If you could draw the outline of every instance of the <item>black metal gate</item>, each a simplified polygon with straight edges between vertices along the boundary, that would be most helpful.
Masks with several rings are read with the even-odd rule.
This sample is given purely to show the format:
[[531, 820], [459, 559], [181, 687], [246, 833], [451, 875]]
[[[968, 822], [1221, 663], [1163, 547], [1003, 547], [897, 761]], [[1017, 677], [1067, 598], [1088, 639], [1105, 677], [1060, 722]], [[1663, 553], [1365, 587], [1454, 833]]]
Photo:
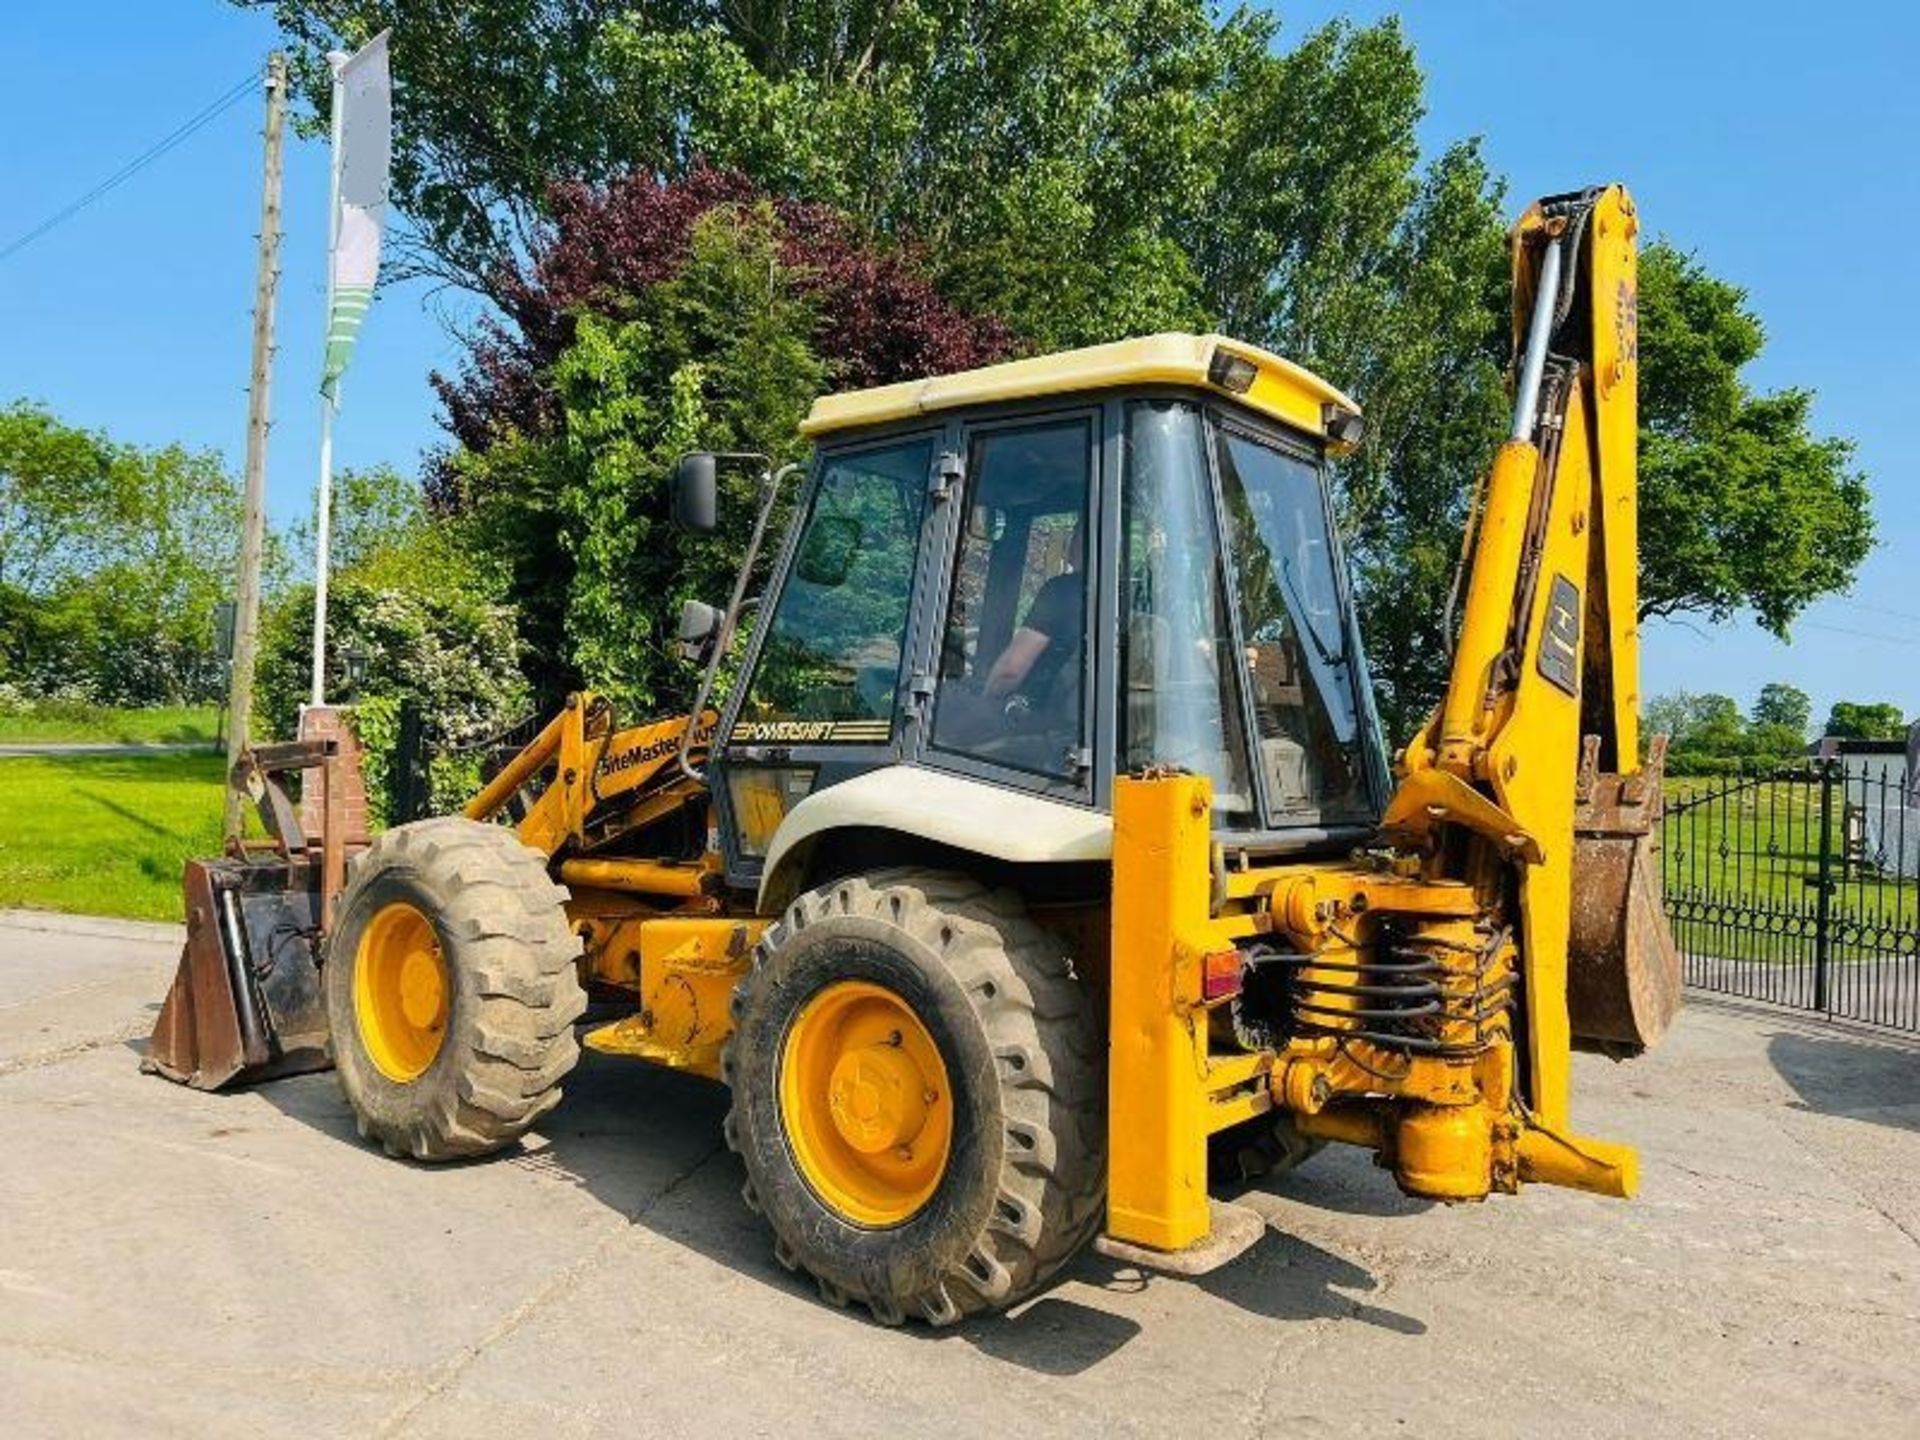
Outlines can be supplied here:
[[1920, 1030], [1920, 809], [1905, 765], [1838, 758], [1726, 777], [1669, 779], [1662, 831], [1665, 902], [1689, 986], [1813, 1011], [1821, 1014], [1906, 1030]]

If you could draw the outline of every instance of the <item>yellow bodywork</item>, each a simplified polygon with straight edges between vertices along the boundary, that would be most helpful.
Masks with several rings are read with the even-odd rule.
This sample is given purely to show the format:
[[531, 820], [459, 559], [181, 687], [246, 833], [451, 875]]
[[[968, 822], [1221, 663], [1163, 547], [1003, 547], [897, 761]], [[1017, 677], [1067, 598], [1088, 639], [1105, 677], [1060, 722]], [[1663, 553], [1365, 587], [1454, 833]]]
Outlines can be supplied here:
[[[1463, 879], [1356, 864], [1247, 866], [1226, 871], [1221, 902], [1215, 906], [1210, 784], [1203, 776], [1169, 776], [1116, 782], [1109, 1111], [1109, 1235], [1160, 1250], [1184, 1250], [1208, 1235], [1207, 1137], [1279, 1106], [1307, 1136], [1364, 1145], [1380, 1154], [1409, 1193], [1446, 1200], [1475, 1199], [1537, 1180], [1627, 1197], [1637, 1184], [1633, 1154], [1626, 1148], [1565, 1133], [1564, 1117], [1519, 1111], [1514, 1035], [1504, 1015], [1476, 1024], [1483, 998], [1510, 993], [1519, 945], [1484, 922], [1496, 907], [1487, 890]], [[1200, 979], [1206, 956], [1267, 941], [1302, 957], [1300, 984], [1349, 971], [1375, 945], [1389, 920], [1440, 963], [1443, 990], [1459, 1002], [1434, 1032], [1458, 1054], [1405, 1057], [1338, 1033], [1251, 1054], [1221, 1031], [1227, 1001], [1205, 1001]], [[1565, 1043], [1551, 1074], [1564, 1087]], [[1544, 1011], [1557, 997], [1525, 992]], [[1528, 984], [1551, 985], [1551, 972]]]
[[780, 1068], [779, 1104], [783, 1129], [803, 1178], [825, 1204], [860, 1225], [879, 1229], [906, 1223], [927, 1204], [943, 1179], [952, 1139], [955, 1112], [948, 1074], [937, 1044], [909, 1003], [892, 991], [870, 982], [846, 980], [826, 986], [803, 1006], [787, 1032]]
[[638, 995], [640, 1009], [586, 1034], [588, 1047], [718, 1078], [721, 1050], [732, 1029], [730, 1006], [733, 990], [749, 964], [750, 950], [765, 926], [761, 920], [662, 913], [630, 897], [576, 887], [570, 911], [586, 943], [591, 979]]
[[515, 827], [523, 842], [556, 858], [557, 877], [569, 887], [568, 914], [583, 942], [585, 980], [638, 1000], [637, 1010], [585, 1034], [586, 1046], [718, 1079], [721, 1051], [731, 1030], [730, 997], [767, 922], [759, 917], [726, 914], [717, 893], [721, 862], [711, 851], [679, 862], [626, 851], [625, 839], [637, 836], [703, 797], [703, 787], [679, 770], [679, 757], [689, 739], [696, 754], [706, 744], [715, 718], [710, 712], [693, 728], [684, 716], [621, 730], [614, 727], [610, 710], [590, 695], [575, 695], [541, 733], [468, 803], [464, 813], [473, 820], [494, 819], [515, 795], [537, 785], [539, 794]]

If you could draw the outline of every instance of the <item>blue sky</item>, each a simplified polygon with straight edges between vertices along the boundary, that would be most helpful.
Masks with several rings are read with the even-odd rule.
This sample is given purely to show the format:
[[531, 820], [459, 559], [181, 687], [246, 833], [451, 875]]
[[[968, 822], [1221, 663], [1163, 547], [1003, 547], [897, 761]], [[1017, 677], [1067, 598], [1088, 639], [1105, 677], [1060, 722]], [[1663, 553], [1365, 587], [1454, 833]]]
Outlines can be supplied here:
[[[1784, 646], [1751, 625], [1653, 624], [1646, 635], [1644, 691], [1725, 691], [1747, 704], [1763, 682], [1786, 679], [1812, 692], [1821, 713], [1834, 698], [1888, 699], [1920, 715], [1920, 508], [1913, 499], [1920, 454], [1911, 338], [1920, 331], [1920, 268], [1912, 261], [1920, 188], [1910, 146], [1920, 130], [1919, 11], [1896, 3], [1849, 3], [1819, 17], [1780, 2], [1540, 7], [1511, 0], [1427, 0], [1413, 5], [1301, 3], [1278, 7], [1292, 36], [1334, 15], [1402, 14], [1429, 77], [1428, 145], [1479, 134], [1516, 207], [1534, 195], [1613, 177], [1629, 182], [1650, 224], [1750, 291], [1770, 337], [1754, 381], [1816, 389], [1819, 426], [1854, 438], [1874, 486], [1882, 543], [1850, 596], [1813, 606]], [[100, 202], [0, 265], [0, 397], [33, 396], [71, 420], [144, 442], [181, 441], [241, 456], [259, 183], [259, 101], [251, 96]], [[256, 68], [275, 39], [264, 17], [209, 0], [75, 0], [13, 9], [0, 57], [0, 245], [85, 190]], [[346, 388], [335, 448], [341, 465], [389, 462], [410, 470], [439, 437], [427, 374], [458, 359], [452, 331], [471, 307], [419, 284], [387, 288], [371, 313]], [[322, 146], [294, 139], [289, 146], [270, 483], [272, 509], [284, 521], [306, 506], [316, 463], [327, 175]]]

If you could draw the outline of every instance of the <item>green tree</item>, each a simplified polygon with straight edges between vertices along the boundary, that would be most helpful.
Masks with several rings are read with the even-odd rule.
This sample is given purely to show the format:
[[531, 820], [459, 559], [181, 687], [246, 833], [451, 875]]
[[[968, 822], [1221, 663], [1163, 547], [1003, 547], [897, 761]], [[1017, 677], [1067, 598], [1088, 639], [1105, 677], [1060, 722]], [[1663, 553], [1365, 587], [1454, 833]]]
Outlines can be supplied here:
[[1731, 697], [1715, 694], [1694, 697], [1693, 713], [1682, 738], [1687, 746], [1709, 754], [1720, 755], [1736, 754], [1741, 750], [1746, 728], [1746, 722], [1736, 701]]
[[1694, 696], [1683, 691], [1656, 695], [1645, 701], [1642, 707], [1641, 726], [1643, 736], [1663, 734], [1672, 739], [1682, 734], [1691, 721]]
[[[901, 0], [897, 3], [688, 6], [674, 0], [239, 0], [272, 11], [294, 44], [310, 104], [326, 95], [324, 53], [394, 22], [399, 101], [395, 191], [421, 242], [415, 264], [511, 304], [511, 278], [552, 212], [554, 182], [687, 175], [703, 164], [738, 170], [771, 195], [833, 205], [881, 243], [915, 246], [947, 299], [1006, 320], [1027, 349], [1057, 348], [1169, 327], [1218, 325], [1314, 366], [1366, 404], [1371, 438], [1338, 473], [1342, 520], [1361, 583], [1368, 643], [1390, 732], [1404, 737], [1441, 689], [1446, 597], [1468, 500], [1499, 436], [1508, 323], [1502, 188], [1472, 143], [1449, 144], [1421, 165], [1422, 75], [1398, 23], [1324, 25], [1284, 50], [1272, 15], [1239, 9], [1220, 17], [1199, 0]], [[1754, 614], [1779, 634], [1811, 599], [1845, 585], [1873, 542], [1867, 492], [1847, 442], [1813, 432], [1808, 391], [1755, 392], [1742, 378], [1764, 337], [1744, 294], [1669, 245], [1651, 245], [1642, 262], [1642, 616]], [[482, 468], [515, 475], [535, 510], [552, 514], [585, 472], [545, 444], [501, 448]], [[544, 644], [565, 631], [569, 553], [538, 591], [517, 595]]]
[[[330, 569], [342, 571], [353, 570], [390, 552], [403, 551], [428, 527], [429, 519], [420, 484], [387, 464], [366, 468], [341, 470], [333, 476], [329, 539]], [[285, 545], [302, 566], [311, 567], [315, 542], [315, 519], [312, 515], [292, 526]], [[317, 513], [317, 494], [313, 510]]]
[[1804, 744], [1805, 734], [1811, 723], [1813, 703], [1807, 693], [1785, 682], [1773, 682], [1762, 687], [1753, 707], [1752, 718], [1754, 724], [1778, 726], [1797, 734]]
[[1850, 739], [1903, 739], [1908, 728], [1902, 712], [1897, 704], [1837, 701], [1832, 705], [1823, 733], [1830, 737]]
[[[431, 776], [436, 804], [443, 810], [460, 804], [478, 784], [477, 762], [458, 762], [453, 752], [489, 737], [530, 713], [531, 699], [518, 668], [514, 613], [471, 585], [427, 584], [425, 577], [345, 571], [331, 578], [328, 613], [327, 652], [336, 659], [352, 649], [367, 655], [367, 670], [357, 695], [349, 697], [365, 756], [369, 798], [376, 819], [385, 822], [401, 704], [410, 700], [419, 705], [429, 754], [438, 762]], [[265, 618], [259, 664], [258, 703], [265, 734], [293, 735], [310, 680], [312, 589], [304, 585], [291, 589]]]
[[554, 180], [603, 181], [634, 170], [675, 177], [702, 163], [746, 172], [773, 193], [833, 203], [879, 234], [911, 235], [936, 257], [952, 297], [980, 309], [990, 294], [1043, 346], [1204, 318], [1194, 273], [1168, 227], [1203, 191], [1201, 167], [1213, 145], [1205, 101], [1234, 56], [1263, 52], [1272, 21], [1237, 17], [1216, 29], [1199, 0], [902, 0], [884, 5], [688, 5], [672, 0], [239, 0], [272, 11], [294, 46], [296, 77], [315, 124], [328, 90], [325, 52], [394, 25], [394, 68], [403, 88], [396, 126], [394, 195], [419, 228], [414, 266], [489, 294], [544, 217]]
[[25, 594], [43, 593], [66, 578], [87, 573], [102, 562], [113, 530], [129, 520], [138, 497], [127, 493], [125, 467], [116, 472], [112, 450], [103, 437], [66, 426], [44, 408], [19, 399], [0, 409], [0, 585]]
[[1658, 241], [1643, 254], [1640, 272], [1642, 359], [1640, 506], [1642, 617], [1698, 613], [1720, 622], [1750, 608], [1765, 628], [1784, 637], [1794, 617], [1817, 597], [1845, 588], [1872, 547], [1874, 529], [1867, 481], [1854, 467], [1852, 442], [1816, 436], [1810, 428], [1811, 393], [1797, 388], [1764, 395], [1752, 392], [1740, 373], [1761, 354], [1765, 335], [1742, 290], [1711, 275], [1696, 258]]
[[1676, 692], [1651, 698], [1643, 708], [1643, 734], [1667, 734], [1670, 738], [1669, 768], [1676, 773], [1695, 773], [1731, 768], [1749, 760], [1770, 760], [1778, 758], [1772, 749], [1779, 737], [1760, 733], [1751, 725], [1734, 699], [1725, 695]]
[[[330, 689], [353, 706], [375, 819], [386, 820], [401, 705], [411, 701], [420, 709], [435, 805], [445, 811], [463, 802], [478, 784], [478, 756], [459, 752], [527, 717], [534, 705], [520, 668], [520, 642], [502, 567], [476, 549], [465, 521], [429, 521], [421, 506], [418, 485], [382, 466], [336, 476], [327, 652], [335, 668]], [[264, 616], [257, 694], [262, 734], [290, 736], [309, 691], [313, 590], [309, 583], [279, 590]], [[367, 656], [366, 672], [356, 692], [346, 695], [344, 657], [350, 649]], [[311, 551], [311, 521], [296, 528], [295, 544]]]
[[1812, 699], [1803, 691], [1785, 682], [1773, 682], [1762, 687], [1755, 701], [1747, 734], [1747, 749], [1756, 761], [1783, 765], [1804, 755], [1812, 713]]
[[623, 320], [580, 315], [574, 342], [553, 369], [562, 425], [552, 437], [522, 437], [455, 459], [475, 538], [506, 570], [549, 703], [560, 690], [586, 685], [609, 695], [633, 715], [684, 703], [689, 673], [671, 641], [671, 627], [684, 599], [724, 599], [757, 497], [757, 479], [738, 466], [725, 471], [722, 536], [681, 536], [666, 518], [666, 480], [676, 456], [691, 448], [755, 451], [783, 460], [798, 454], [797, 425], [824, 381], [824, 367], [808, 343], [814, 319], [779, 257], [774, 218], [764, 210], [715, 212], [696, 223], [689, 261], [679, 274], [636, 295]]
[[7, 681], [32, 693], [68, 691], [104, 704], [147, 704], [208, 698], [219, 677], [211, 659], [213, 606], [228, 593], [239, 524], [239, 490], [217, 455], [176, 446], [142, 448], [65, 424], [44, 408], [20, 400], [0, 408], [0, 591], [8, 595]]

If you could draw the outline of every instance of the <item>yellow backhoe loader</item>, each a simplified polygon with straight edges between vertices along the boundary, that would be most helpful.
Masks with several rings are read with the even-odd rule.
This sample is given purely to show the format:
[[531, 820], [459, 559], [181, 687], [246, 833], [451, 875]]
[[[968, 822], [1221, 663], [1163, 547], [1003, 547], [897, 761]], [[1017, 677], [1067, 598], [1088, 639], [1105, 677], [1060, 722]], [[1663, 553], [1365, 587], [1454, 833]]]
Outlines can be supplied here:
[[[680, 638], [706, 675], [686, 715], [623, 729], [604, 700], [579, 694], [464, 809], [357, 841], [341, 827], [342, 759], [326, 740], [259, 751], [241, 769], [273, 838], [189, 871], [189, 948], [152, 1047], [156, 1069], [204, 1087], [332, 1062], [365, 1137], [426, 1162], [507, 1146], [557, 1103], [579, 1046], [705, 1075], [731, 1088], [725, 1132], [783, 1264], [811, 1273], [827, 1300], [942, 1325], [1028, 1297], [1089, 1241], [1142, 1264], [1191, 1273], [1224, 1262], [1260, 1230], [1208, 1188], [1235, 1154], [1295, 1164], [1329, 1141], [1366, 1147], [1409, 1194], [1461, 1202], [1539, 1181], [1624, 1197], [1635, 1189], [1634, 1152], [1572, 1128], [1568, 1062], [1576, 1045], [1630, 1055], [1657, 1039], [1678, 1001], [1678, 967], [1656, 889], [1660, 746], [1643, 761], [1637, 726], [1635, 209], [1611, 186], [1541, 200], [1514, 230], [1513, 420], [1472, 510], [1443, 702], [1389, 771], [1330, 505], [1326, 465], [1359, 441], [1356, 403], [1295, 363], [1224, 337], [1165, 334], [821, 399], [805, 423], [812, 462], [774, 472], [755, 456], [688, 455], [668, 491], [679, 524], [714, 529], [718, 466], [759, 465], [760, 505], [730, 602], [685, 609]], [[770, 515], [797, 474], [793, 521], [753, 603]], [[334, 814], [308, 835], [285, 798], [292, 769]], [[590, 994], [618, 1008], [579, 1027]]]

